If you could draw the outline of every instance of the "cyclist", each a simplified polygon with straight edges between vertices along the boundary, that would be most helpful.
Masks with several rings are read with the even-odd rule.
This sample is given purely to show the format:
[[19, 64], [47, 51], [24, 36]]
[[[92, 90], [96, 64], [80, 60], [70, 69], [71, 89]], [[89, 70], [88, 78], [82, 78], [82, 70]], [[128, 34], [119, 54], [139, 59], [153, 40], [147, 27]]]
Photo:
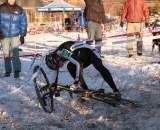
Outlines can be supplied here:
[[59, 68], [60, 67], [62, 67], [65, 61], [69, 61], [69, 64], [68, 62], [67, 67], [72, 77], [73, 77], [75, 81], [72, 86], [71, 84], [71, 89], [75, 90], [79, 88], [80, 85], [83, 89], [88, 89], [88, 87], [85, 82], [83, 76], [82, 72], [84, 68], [85, 68], [92, 64], [95, 68], [97, 70], [98, 70], [104, 79], [109, 85], [112, 89], [116, 97], [120, 98], [121, 96], [121, 95], [112, 78], [111, 74], [107, 68], [105, 68], [100, 57], [100, 55], [95, 48], [88, 44], [90, 42], [82, 42], [78, 43], [74, 41], [68, 41], [63, 43], [58, 47], [57, 47], [55, 51], [49, 53], [46, 57], [46, 63], [49, 68], [53, 70], [55, 70]]

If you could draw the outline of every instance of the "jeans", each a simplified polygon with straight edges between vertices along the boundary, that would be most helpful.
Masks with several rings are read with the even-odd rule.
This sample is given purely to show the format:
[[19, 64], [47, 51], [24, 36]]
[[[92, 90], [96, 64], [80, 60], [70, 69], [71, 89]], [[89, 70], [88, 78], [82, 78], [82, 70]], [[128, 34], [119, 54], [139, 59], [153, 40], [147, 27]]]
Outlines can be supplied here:
[[15, 71], [19, 71], [20, 73], [21, 69], [21, 64], [19, 56], [19, 44], [20, 46], [19, 36], [17, 37], [13, 37], [5, 38], [2, 40], [1, 40], [3, 52], [4, 54], [5, 68], [5, 72], [7, 73], [11, 73], [12, 71], [12, 65], [13, 67], [14, 73]]

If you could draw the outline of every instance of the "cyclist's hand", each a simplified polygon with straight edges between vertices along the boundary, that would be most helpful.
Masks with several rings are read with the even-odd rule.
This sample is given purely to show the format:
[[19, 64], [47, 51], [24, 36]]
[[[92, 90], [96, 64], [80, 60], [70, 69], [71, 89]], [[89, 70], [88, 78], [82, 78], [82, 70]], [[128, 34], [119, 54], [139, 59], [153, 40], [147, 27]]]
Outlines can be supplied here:
[[70, 89], [75, 90], [79, 89], [80, 88], [80, 84], [79, 81], [75, 81], [70, 87]]

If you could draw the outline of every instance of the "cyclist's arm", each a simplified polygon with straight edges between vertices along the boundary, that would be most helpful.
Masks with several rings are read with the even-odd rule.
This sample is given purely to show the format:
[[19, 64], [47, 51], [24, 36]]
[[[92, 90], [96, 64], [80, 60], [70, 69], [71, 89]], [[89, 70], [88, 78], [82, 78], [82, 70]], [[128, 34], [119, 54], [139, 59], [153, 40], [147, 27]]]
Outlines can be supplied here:
[[79, 81], [80, 71], [80, 63], [76, 60], [74, 58], [70, 57], [68, 60], [75, 65], [76, 65], [76, 74], [75, 81]]
[[75, 65], [76, 67], [76, 74], [75, 81], [79, 81], [80, 69], [80, 63], [72, 57], [72, 53], [66, 49], [61, 49], [63, 50], [58, 50], [57, 53], [59, 56], [69, 61]]

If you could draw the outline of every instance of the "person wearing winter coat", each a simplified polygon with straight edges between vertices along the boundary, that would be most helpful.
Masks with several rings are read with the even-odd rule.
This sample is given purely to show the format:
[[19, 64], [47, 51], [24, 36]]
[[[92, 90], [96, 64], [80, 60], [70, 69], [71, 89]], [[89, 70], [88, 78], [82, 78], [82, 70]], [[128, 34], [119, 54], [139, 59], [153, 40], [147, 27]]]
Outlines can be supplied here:
[[[142, 31], [143, 27], [144, 29], [144, 24], [145, 22], [145, 26], [148, 27], [149, 23], [149, 12], [148, 8], [145, 3], [144, 0], [126, 0], [125, 4], [122, 11], [121, 20], [120, 26], [123, 27], [124, 22], [127, 22], [127, 32], [130, 33], [134, 32], [138, 32]], [[137, 35], [136, 37], [140, 39], [141, 40], [137, 41], [137, 55], [142, 55], [143, 51], [143, 46], [142, 35]], [[133, 56], [133, 44], [134, 43], [130, 42], [127, 44], [128, 56], [131, 57]], [[132, 38], [133, 38], [133, 35], [127, 37]]]
[[0, 5], [0, 24], [1, 40], [2, 47], [4, 55], [5, 67], [5, 77], [9, 77], [12, 71], [12, 66], [13, 64], [14, 78], [19, 78], [19, 77], [21, 70], [21, 62], [19, 56], [19, 45], [24, 43], [24, 37], [26, 36], [27, 30], [27, 18], [26, 14], [23, 9], [23, 8], [18, 5], [17, 5], [15, 0], [7, 0], [7, 1]]
[[101, 50], [102, 36], [102, 32], [103, 26], [105, 23], [105, 12], [103, 4], [103, 1], [101, 0], [84, 0], [86, 5], [84, 12], [85, 19], [87, 20], [87, 26], [88, 40], [92, 43], [95, 39], [96, 48], [101, 54]]

